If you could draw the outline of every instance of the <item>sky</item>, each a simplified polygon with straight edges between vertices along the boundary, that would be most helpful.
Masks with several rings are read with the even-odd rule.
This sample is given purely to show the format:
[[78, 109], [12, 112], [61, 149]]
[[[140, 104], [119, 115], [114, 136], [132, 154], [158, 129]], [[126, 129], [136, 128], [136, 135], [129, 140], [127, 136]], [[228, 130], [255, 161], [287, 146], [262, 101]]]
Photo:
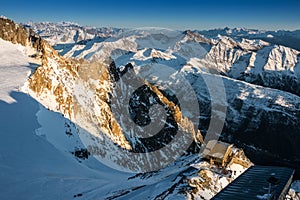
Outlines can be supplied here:
[[178, 30], [195, 29], [201, 30], [227, 27], [234, 28], [251, 28], [265, 30], [293, 30], [300, 29], [300, 0], [294, 0], [227, 0], [222, 1], [212, 0], [150, 0], [136, 0], [128, 1], [124, 0], [120, 1], [116, 0], [94, 1], [83, 0], [77, 1], [70, 1], [54, 0], [50, 1], [44, 0], [22, 1], [9, 0], [1, 2], [0, 8], [0, 14], [12, 19], [17, 22], [27, 22], [31, 21], [36, 22], [48, 21], [53, 22], [69, 21], [78, 23], [84, 25], [99, 27], [118, 27], [122, 28], [157, 27], [176, 29]]

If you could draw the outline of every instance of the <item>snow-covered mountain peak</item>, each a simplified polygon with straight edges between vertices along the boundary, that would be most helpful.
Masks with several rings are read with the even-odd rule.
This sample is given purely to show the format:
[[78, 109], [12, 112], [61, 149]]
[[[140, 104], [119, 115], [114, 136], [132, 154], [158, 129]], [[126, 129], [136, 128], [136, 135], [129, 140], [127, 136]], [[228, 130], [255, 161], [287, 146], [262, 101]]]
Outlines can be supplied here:
[[0, 18], [4, 19], [8, 19], [6, 16], [2, 15], [0, 15]]
[[43, 37], [45, 37], [51, 45], [60, 44], [64, 44], [64, 45], [77, 43], [86, 40], [90, 40], [97, 37], [106, 38], [115, 35], [119, 34], [123, 29], [111, 28], [98, 28], [85, 26], [81, 26], [78, 24], [70, 22], [62, 22], [56, 23], [48, 22], [44, 22], [36, 23], [30, 22], [25, 24], [26, 27], [29, 27]]

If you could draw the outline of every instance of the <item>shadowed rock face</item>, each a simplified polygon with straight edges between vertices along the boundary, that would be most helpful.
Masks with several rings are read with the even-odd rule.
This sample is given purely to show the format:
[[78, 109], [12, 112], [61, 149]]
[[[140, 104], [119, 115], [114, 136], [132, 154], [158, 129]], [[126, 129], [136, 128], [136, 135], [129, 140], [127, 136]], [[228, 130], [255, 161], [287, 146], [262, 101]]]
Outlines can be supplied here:
[[[134, 148], [136, 152], [154, 151], [161, 148], [169, 143], [178, 130], [178, 126], [170, 109], [166, 105], [161, 102], [156, 93], [151, 90], [148, 86], [144, 85], [137, 90], [133, 93], [129, 103], [130, 107], [129, 106], [129, 111], [132, 119], [137, 125], [142, 126], [147, 125], [151, 123], [151, 117], [149, 113], [151, 106], [156, 104], [160, 104], [161, 106], [165, 106], [165, 111], [167, 114], [166, 122], [163, 128], [156, 135], [146, 138], [139, 138], [140, 144]], [[155, 112], [151, 114], [153, 115], [161, 116], [164, 114]], [[150, 102], [150, 99], [154, 99], [154, 102]]]
[[[159, 149], [163, 147], [169, 143], [177, 133], [178, 129], [178, 124], [181, 120], [181, 113], [178, 118], [178, 113], [174, 112], [173, 106], [180, 108], [177, 106], [157, 89], [157, 87], [145, 82], [137, 77], [134, 71], [131, 63], [127, 64], [123, 70], [121, 71], [116, 68], [114, 62], [110, 65], [109, 69], [112, 81], [116, 82], [122, 79], [122, 81], [127, 82], [139, 81], [144, 84], [133, 92], [130, 97], [128, 111], [129, 111], [131, 120], [138, 126], [143, 127], [149, 125], [150, 123], [154, 123], [151, 118], [156, 117], [166, 116], [166, 119], [159, 119], [162, 120], [166, 120], [160, 130], [154, 135], [149, 135], [146, 138], [147, 133], [141, 135], [145, 137], [138, 136], [130, 136], [136, 139], [134, 143], [131, 142], [133, 148], [133, 152], [138, 153], [142, 153], [154, 151]], [[153, 110], [150, 114], [150, 108], [155, 105], [159, 105], [163, 107], [163, 110]], [[118, 87], [115, 87], [114, 90], [122, 93]], [[135, 127], [138, 129], [132, 128], [134, 132], [139, 132], [138, 127]], [[122, 76], [126, 74], [126, 77], [122, 77]], [[129, 140], [130, 141], [130, 137], [127, 137]], [[180, 113], [180, 110], [177, 111]]]
[[[140, 132], [139, 127], [143, 127], [148, 125], [151, 123], [155, 123], [152, 118], [157, 118], [161, 121], [165, 121], [155, 135], [146, 135], [149, 133], [142, 133], [143, 136], [128, 135], [128, 132], [124, 132], [125, 135], [132, 147], [132, 151], [136, 153], [141, 153], [150, 152], [161, 149], [163, 147], [169, 144], [177, 133], [179, 127], [184, 128], [190, 127], [190, 132], [186, 133], [194, 135], [197, 133], [189, 120], [182, 115], [176, 96], [160, 90], [159, 91], [158, 87], [142, 79], [134, 72], [134, 66], [130, 63], [127, 64], [122, 71], [113, 62], [109, 65], [108, 69], [110, 76], [110, 80], [113, 85], [111, 92], [108, 96], [113, 97], [117, 92], [117, 98], [128, 95], [130, 95], [128, 108], [129, 116], [133, 122], [138, 126], [136, 127], [130, 127], [130, 133], [136, 133]], [[138, 88], [131, 94], [125, 94], [116, 82], [122, 81], [129, 86], [133, 82], [140, 82], [142, 86]], [[160, 105], [163, 109], [161, 110], [157, 109], [151, 111], [152, 106], [156, 105]], [[166, 118], [159, 118], [164, 116]]]
[[[243, 101], [236, 101], [239, 99], [232, 100], [232, 105], [237, 107], [228, 111], [228, 117], [224, 132], [224, 139], [230, 142], [233, 142], [244, 149], [249, 157], [256, 163], [261, 164], [269, 164], [291, 166], [298, 168], [300, 163], [299, 164], [300, 150], [299, 146], [300, 136], [299, 120], [300, 112], [300, 106], [299, 97], [295, 97], [295, 99], [289, 99], [289, 103], [291, 103], [292, 107], [281, 107], [274, 103], [275, 95], [272, 100], [264, 102], [255, 102], [266, 107], [263, 109], [259, 109], [256, 104], [249, 105], [247, 100]], [[242, 117], [234, 123], [231, 117], [235, 112]]]

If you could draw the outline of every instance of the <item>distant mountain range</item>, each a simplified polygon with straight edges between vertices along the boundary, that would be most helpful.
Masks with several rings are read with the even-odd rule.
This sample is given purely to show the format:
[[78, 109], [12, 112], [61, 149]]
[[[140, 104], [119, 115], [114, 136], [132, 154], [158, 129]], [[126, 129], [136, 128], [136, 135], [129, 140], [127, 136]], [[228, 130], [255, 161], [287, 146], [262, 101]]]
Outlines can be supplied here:
[[232, 29], [227, 27], [223, 29], [218, 29], [203, 31], [198, 31], [199, 33], [204, 35], [207, 37], [216, 37], [219, 35], [228, 36], [233, 38], [237, 40], [241, 40], [242, 38], [249, 39], [260, 39], [268, 42], [272, 44], [275, 44], [289, 47], [293, 48], [297, 50], [300, 50], [300, 30], [290, 31], [283, 30], [273, 31], [265, 31], [252, 29], [234, 28]]
[[[110, 27], [111, 28], [106, 27], [100, 28], [86, 26], [82, 26], [76, 23], [68, 22], [53, 23], [49, 22], [44, 22], [38, 23], [31, 22], [23, 24], [23, 25], [31, 28], [43, 37], [47, 37], [49, 42], [53, 42], [53, 44], [71, 43], [78, 42], [85, 39], [91, 39], [95, 36], [106, 38], [118, 34], [127, 30], [127, 29], [114, 28]], [[260, 39], [275, 45], [280, 45], [289, 47], [300, 51], [300, 30], [290, 31], [283, 30], [273, 31], [269, 31], [253, 29], [239, 28], [229, 28], [227, 27], [223, 29], [201, 30], [195, 30], [192, 32], [197, 32], [202, 35], [208, 38], [217, 38], [218, 35], [227, 36], [239, 41], [244, 38], [245, 39]], [[78, 30], [78, 36], [75, 35]]]
[[[177, 42], [180, 53], [185, 53], [188, 58], [195, 56], [199, 56], [198, 49], [194, 49], [196, 45], [194, 47], [188, 46], [186, 40], [195, 44], [199, 43], [203, 51], [207, 51], [207, 57], [214, 58], [217, 64], [218, 72], [232, 78], [264, 86], [288, 91], [300, 95], [300, 89], [296, 87], [299, 82], [299, 51], [291, 47], [297, 44], [297, 40], [300, 40], [300, 31], [264, 31], [236, 28], [232, 29], [226, 28], [204, 31], [191, 31], [178, 32], [179, 37], [173, 43]], [[58, 24], [52, 23], [35, 23], [27, 24], [26, 27], [30, 27], [38, 33], [49, 42], [57, 50], [65, 57], [80, 58], [91, 60], [97, 57], [106, 39], [115, 36], [121, 35], [126, 33], [126, 29], [106, 28], [96, 28], [81, 26], [77, 24], [63, 22]], [[286, 39], [293, 38], [288, 43], [284, 43], [281, 39], [275, 39], [282, 37]], [[136, 51], [134, 46], [130, 47], [125, 47], [130, 51]], [[186, 49], [190, 47], [191, 53]], [[160, 49], [159, 43], [156, 48]]]

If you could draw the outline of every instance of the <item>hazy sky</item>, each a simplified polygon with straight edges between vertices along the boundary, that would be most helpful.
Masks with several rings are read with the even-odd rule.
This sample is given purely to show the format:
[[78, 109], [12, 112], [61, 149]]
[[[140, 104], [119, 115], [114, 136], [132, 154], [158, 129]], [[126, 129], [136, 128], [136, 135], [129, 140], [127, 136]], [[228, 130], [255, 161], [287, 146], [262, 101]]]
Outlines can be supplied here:
[[95, 1], [62, 1], [56, 0], [48, 1], [44, 0], [24, 1], [7, 0], [0, 3], [0, 15], [4, 15], [18, 22], [27, 22], [31, 20], [35, 22], [48, 21], [54, 22], [63, 21], [69, 21], [76, 22], [83, 25], [89, 25], [99, 27], [107, 26], [114, 27], [126, 27], [133, 28], [149, 26], [154, 27], [160, 27], [178, 29], [205, 29], [231, 27], [237, 27], [254, 28], [268, 30], [288, 29], [291, 30], [300, 29], [300, 0], [285, 0], [281, 1], [271, 0], [260, 0], [220, 1], [212, 0], [208, 1], [192, 0], [161, 0], [119, 1], [115, 0]]

